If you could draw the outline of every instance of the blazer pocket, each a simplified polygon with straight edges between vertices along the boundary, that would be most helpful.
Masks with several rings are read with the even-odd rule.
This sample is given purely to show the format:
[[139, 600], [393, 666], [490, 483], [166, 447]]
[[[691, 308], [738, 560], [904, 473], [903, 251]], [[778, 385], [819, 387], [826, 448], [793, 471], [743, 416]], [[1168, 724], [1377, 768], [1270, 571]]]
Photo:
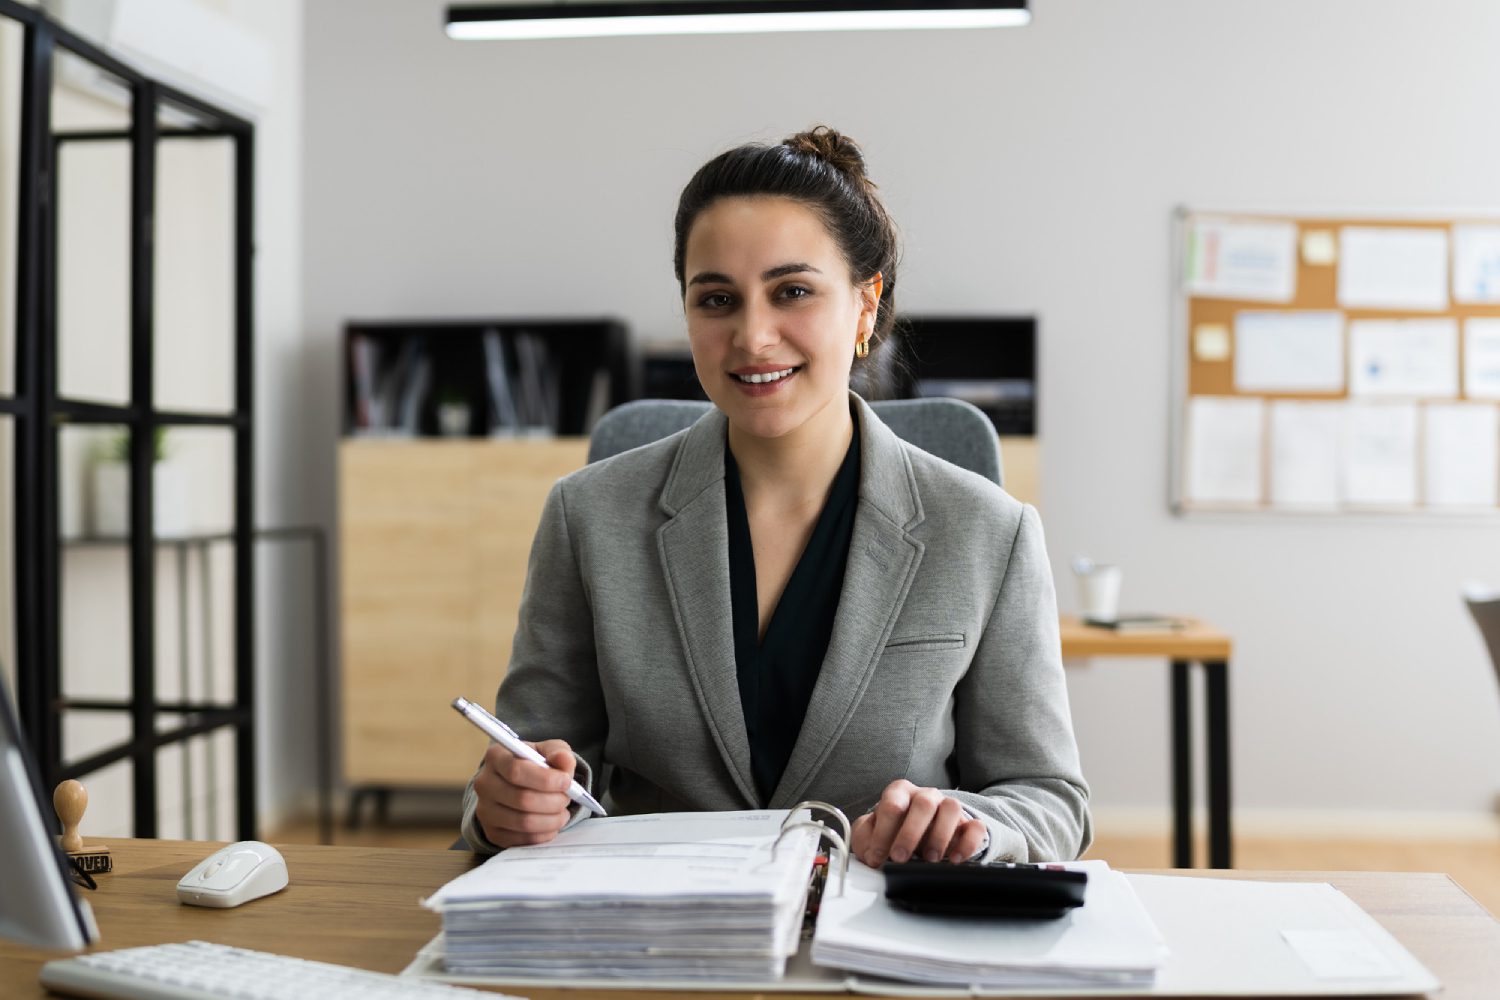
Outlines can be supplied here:
[[921, 652], [960, 649], [966, 645], [966, 635], [962, 633], [935, 633], [894, 637], [887, 642], [885, 648], [886, 652]]

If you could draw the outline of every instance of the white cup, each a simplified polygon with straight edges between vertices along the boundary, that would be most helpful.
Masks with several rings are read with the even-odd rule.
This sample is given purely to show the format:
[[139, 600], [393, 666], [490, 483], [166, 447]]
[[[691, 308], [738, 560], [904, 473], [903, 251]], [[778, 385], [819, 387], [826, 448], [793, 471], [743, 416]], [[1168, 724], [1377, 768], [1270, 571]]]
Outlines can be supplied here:
[[1077, 571], [1083, 618], [1087, 620], [1101, 622], [1113, 622], [1118, 618], [1122, 572], [1118, 566], [1096, 564], [1085, 570]]

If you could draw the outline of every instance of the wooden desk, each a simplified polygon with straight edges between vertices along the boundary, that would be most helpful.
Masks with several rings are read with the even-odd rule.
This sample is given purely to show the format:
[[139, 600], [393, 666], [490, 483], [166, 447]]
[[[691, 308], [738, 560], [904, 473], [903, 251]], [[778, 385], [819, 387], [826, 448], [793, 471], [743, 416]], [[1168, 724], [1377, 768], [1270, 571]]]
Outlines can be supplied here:
[[1193, 803], [1190, 678], [1191, 665], [1198, 662], [1205, 671], [1205, 694], [1209, 836], [1208, 862], [1212, 868], [1231, 868], [1229, 724], [1227, 671], [1232, 645], [1229, 636], [1202, 621], [1193, 621], [1183, 630], [1127, 633], [1085, 625], [1077, 616], [1059, 616], [1063, 658], [1104, 657], [1161, 657], [1171, 661], [1170, 689], [1174, 847], [1173, 864], [1180, 868], [1193, 867], [1192, 809]]
[[[473, 855], [456, 851], [277, 845], [286, 857], [292, 881], [285, 891], [234, 910], [216, 910], [183, 906], [174, 897], [179, 877], [218, 845], [198, 842], [107, 840], [115, 859], [115, 872], [100, 878], [100, 888], [88, 895], [102, 931], [101, 949], [199, 939], [395, 973], [441, 928], [438, 916], [420, 907], [417, 901], [474, 864]], [[1446, 875], [1369, 873], [1263, 873], [1194, 871], [1181, 874], [1274, 880], [1330, 882], [1370, 913], [1443, 982], [1442, 1000], [1479, 1000], [1492, 997], [1500, 975], [1500, 924]], [[0, 942], [0, 993], [9, 999], [45, 996], [37, 981], [41, 964], [58, 955]], [[689, 1000], [691, 992], [610, 991], [607, 1000]], [[580, 996], [575, 990], [526, 988], [514, 991], [536, 1000], [563, 1000]], [[815, 1000], [828, 994], [775, 994], [764, 995], [789, 1000]]]

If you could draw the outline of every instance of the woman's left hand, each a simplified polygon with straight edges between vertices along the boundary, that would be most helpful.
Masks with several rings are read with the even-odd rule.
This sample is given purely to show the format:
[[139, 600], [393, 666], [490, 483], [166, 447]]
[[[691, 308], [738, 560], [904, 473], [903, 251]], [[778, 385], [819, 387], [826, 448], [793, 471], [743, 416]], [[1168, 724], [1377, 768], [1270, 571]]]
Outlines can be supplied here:
[[959, 801], [934, 788], [917, 786], [903, 778], [887, 786], [874, 810], [858, 818], [853, 825], [851, 851], [867, 865], [876, 869], [887, 859], [902, 863], [914, 857], [930, 861], [948, 860], [956, 863], [969, 860], [983, 845], [987, 836], [984, 823], [968, 814]]

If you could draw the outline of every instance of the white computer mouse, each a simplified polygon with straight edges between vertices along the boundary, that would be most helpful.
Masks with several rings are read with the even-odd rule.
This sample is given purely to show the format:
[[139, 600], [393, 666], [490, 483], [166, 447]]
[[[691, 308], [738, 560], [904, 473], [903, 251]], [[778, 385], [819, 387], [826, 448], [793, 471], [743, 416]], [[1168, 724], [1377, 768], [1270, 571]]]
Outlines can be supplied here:
[[177, 892], [180, 901], [187, 904], [211, 907], [228, 908], [274, 893], [288, 885], [288, 869], [280, 852], [268, 844], [257, 841], [243, 841], [231, 844], [213, 853], [189, 871], [178, 883]]

